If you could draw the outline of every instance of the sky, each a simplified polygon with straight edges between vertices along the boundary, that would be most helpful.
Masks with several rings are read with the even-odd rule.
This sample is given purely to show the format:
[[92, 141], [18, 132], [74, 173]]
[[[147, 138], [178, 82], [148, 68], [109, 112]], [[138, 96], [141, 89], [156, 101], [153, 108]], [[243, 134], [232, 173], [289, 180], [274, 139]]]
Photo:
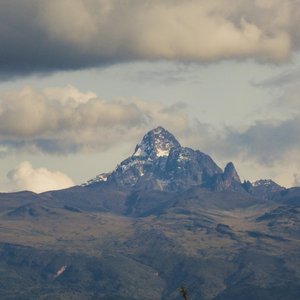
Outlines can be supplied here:
[[300, 186], [300, 0], [231, 0], [230, 5], [224, 0], [39, 0], [1, 0], [0, 8], [0, 192], [27, 190], [38, 192], [63, 188], [82, 183], [101, 173], [113, 170], [118, 163], [132, 154], [135, 147], [146, 132], [161, 125], [174, 134], [181, 144], [208, 153], [222, 169], [229, 160], [233, 162], [242, 180], [254, 181], [263, 178], [269, 178], [286, 187]]

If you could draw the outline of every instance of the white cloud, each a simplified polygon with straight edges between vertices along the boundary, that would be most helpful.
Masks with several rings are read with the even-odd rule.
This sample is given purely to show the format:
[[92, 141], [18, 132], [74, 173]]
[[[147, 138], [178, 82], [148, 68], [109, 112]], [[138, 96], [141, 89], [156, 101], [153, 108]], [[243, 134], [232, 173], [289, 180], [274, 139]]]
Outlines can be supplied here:
[[[291, 30], [297, 26], [294, 22], [299, 21], [299, 17], [293, 10], [299, 8], [297, 1], [276, 1], [278, 0], [260, 2], [232, 0], [230, 7], [225, 1], [203, 1], [199, 0], [177, 1], [170, 0], [160, 1], [139, 1], [133, 0], [126, 2], [118, 0], [102, 1], [79, 1], [61, 0], [59, 1], [49, 1], [42, 4], [40, 10], [40, 25], [48, 34], [52, 38], [79, 48], [84, 52], [97, 53], [104, 56], [116, 55], [132, 57], [158, 58], [209, 61], [226, 58], [249, 57], [255, 57], [273, 60], [280, 60], [286, 58], [292, 49], [291, 40], [296, 37]], [[77, 18], [73, 18], [76, 13]]]
[[84, 93], [78, 90], [78, 89], [71, 85], [68, 85], [62, 88], [60, 87], [55, 87], [47, 88], [43, 90], [43, 94], [51, 101], [58, 101], [58, 100], [63, 103], [66, 104], [74, 102], [74, 105], [81, 103], [85, 103], [94, 98], [98, 98], [96, 94], [90, 91]]
[[9, 180], [8, 185], [12, 191], [29, 190], [38, 193], [51, 190], [57, 190], [70, 187], [74, 185], [74, 181], [65, 174], [59, 171], [51, 171], [45, 168], [38, 168], [34, 169], [30, 163], [30, 162], [25, 161], [9, 172], [7, 176], [8, 180]]
[[292, 53], [299, 50], [300, 40], [299, 26], [300, 16], [300, 1], [260, 0], [231, 0], [229, 6], [227, 1], [219, 0], [163, 0], [142, 1], [138, 0], [61, 0], [43, 1], [29, 0], [20, 2], [19, 0], [3, 0], [0, 4], [0, 38], [2, 42], [0, 53], [2, 72], [8, 76], [41, 71], [71, 70], [135, 60], [158, 60], [162, 59], [182, 61], [207, 62], [228, 59], [244, 59], [253, 58], [259, 61], [281, 62], [290, 58]]
[[44, 152], [55, 154], [66, 154], [86, 151], [105, 150], [117, 144], [131, 140], [135, 142], [147, 130], [158, 125], [162, 125], [175, 130], [175, 133], [184, 132], [189, 126], [189, 119], [184, 111], [185, 105], [177, 105], [177, 109], [167, 107], [161, 103], [144, 101], [139, 99], [128, 99], [107, 101], [100, 98], [92, 92], [83, 93], [73, 86], [68, 86], [37, 90], [30, 87], [26, 87], [16, 91], [7, 92], [0, 97], [0, 155], [6, 155], [14, 151], [21, 150]]
[[33, 137], [45, 134], [49, 136], [52, 134], [61, 133], [64, 131], [72, 131], [76, 132], [84, 130], [88, 128], [109, 127], [119, 123], [126, 127], [130, 125], [142, 122], [140, 113], [137, 107], [133, 103], [129, 103], [114, 101], [108, 102], [95, 97], [93, 93], [84, 94], [73, 87], [68, 86], [64, 88], [55, 88], [42, 91], [35, 90], [30, 87], [26, 87], [18, 91], [6, 93], [1, 100], [0, 105], [0, 134], [8, 136]]

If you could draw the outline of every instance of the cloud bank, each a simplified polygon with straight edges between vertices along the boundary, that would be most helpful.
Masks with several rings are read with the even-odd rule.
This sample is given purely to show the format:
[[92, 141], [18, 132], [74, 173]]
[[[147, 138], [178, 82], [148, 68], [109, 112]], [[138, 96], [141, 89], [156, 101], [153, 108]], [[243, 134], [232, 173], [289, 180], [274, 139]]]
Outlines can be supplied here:
[[184, 130], [188, 127], [188, 118], [184, 112], [185, 106], [181, 104], [169, 107], [159, 103], [143, 101], [138, 99], [132, 99], [108, 101], [99, 98], [92, 92], [84, 93], [72, 86], [60, 87], [36, 90], [29, 86], [17, 91], [8, 92], [0, 96], [0, 155], [10, 154], [15, 151], [42, 152], [52, 154], [67, 154], [88, 151], [97, 151], [106, 150], [123, 142], [136, 141], [147, 130], [159, 124], [171, 128], [178, 127], [177, 131]]
[[37, 72], [46, 72], [58, 70], [73, 70], [136, 60], [158, 60], [162, 59], [189, 62], [209, 62], [227, 59], [245, 59], [252, 58], [257, 60], [279, 63], [288, 59], [294, 51], [298, 51], [300, 43], [299, 23], [300, 19], [300, 2], [292, 0], [231, 0], [229, 6], [227, 1], [215, 0], [208, 1], [204, 0], [154, 0], [150, 1], [132, 0], [55, 0], [49, 1], [29, 0], [25, 1], [13, 0], [2, 0], [0, 4], [0, 37], [1, 41], [0, 58], [0, 69], [3, 77], [13, 76]]
[[224, 157], [241, 157], [245, 160], [249, 160], [251, 159], [262, 165], [269, 166], [281, 161], [293, 163], [294, 159], [300, 155], [300, 140], [297, 138], [300, 134], [300, 114], [296, 117], [285, 120], [259, 121], [242, 131], [235, 129], [227, 129], [223, 138], [216, 143], [218, 145], [220, 150], [215, 152], [221, 152]]
[[33, 153], [46, 153], [54, 155], [67, 155], [72, 153], [104, 151], [124, 143], [134, 144], [142, 137], [145, 132], [161, 124], [175, 134], [185, 144], [222, 157], [231, 159], [239, 157], [243, 159], [251, 159], [260, 164], [269, 166], [292, 155], [300, 154], [300, 142], [297, 138], [300, 134], [300, 117], [298, 96], [300, 90], [300, 86], [295, 85], [286, 89], [284, 94], [273, 100], [272, 106], [278, 111], [285, 111], [284, 118], [278, 119], [260, 120], [243, 129], [225, 126], [221, 130], [210, 124], [205, 124], [196, 119], [192, 119], [186, 112], [187, 103], [175, 103], [169, 106], [157, 102], [145, 101], [140, 99], [106, 100], [102, 99], [92, 92], [83, 92], [71, 85], [63, 87], [56, 87], [39, 90], [27, 87], [0, 95], [0, 155], [4, 156], [20, 151], [25, 151]]
[[16, 191], [23, 190], [27, 190], [39, 193], [46, 191], [53, 190], [57, 190], [70, 187], [74, 185], [74, 183], [71, 178], [59, 171], [50, 171], [45, 168], [40, 168], [34, 169], [30, 163], [26, 161], [22, 163], [8, 173], [7, 177], [9, 181], [8, 184], [11, 190]]

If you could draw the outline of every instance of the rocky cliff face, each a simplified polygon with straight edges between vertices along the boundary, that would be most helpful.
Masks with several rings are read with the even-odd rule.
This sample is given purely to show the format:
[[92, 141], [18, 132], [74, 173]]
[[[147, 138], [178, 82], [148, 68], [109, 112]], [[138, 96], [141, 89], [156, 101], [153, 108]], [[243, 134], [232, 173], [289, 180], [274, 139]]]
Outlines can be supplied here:
[[223, 173], [221, 174], [217, 174], [214, 179], [213, 183], [211, 184], [211, 188], [216, 191], [230, 190], [231, 191], [245, 191], [244, 187], [241, 183], [240, 178], [232, 162], [229, 162], [226, 166]]

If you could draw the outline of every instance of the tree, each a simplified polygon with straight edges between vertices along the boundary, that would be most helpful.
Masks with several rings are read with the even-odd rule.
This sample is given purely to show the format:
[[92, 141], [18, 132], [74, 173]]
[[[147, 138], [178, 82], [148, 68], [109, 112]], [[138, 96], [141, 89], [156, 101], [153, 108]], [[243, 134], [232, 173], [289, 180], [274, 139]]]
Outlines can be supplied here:
[[190, 298], [188, 296], [187, 290], [183, 285], [180, 289], [180, 292], [184, 300], [190, 300]]

